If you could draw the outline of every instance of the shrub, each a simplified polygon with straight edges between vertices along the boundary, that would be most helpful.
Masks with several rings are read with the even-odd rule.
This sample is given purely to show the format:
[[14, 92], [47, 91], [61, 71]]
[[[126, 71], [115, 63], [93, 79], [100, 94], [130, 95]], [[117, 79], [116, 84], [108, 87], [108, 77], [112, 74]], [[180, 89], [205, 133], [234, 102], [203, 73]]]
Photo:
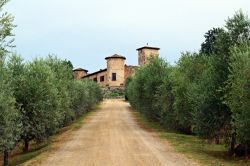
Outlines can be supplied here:
[[143, 67], [138, 70], [134, 77], [129, 80], [126, 85], [126, 91], [128, 99], [132, 106], [152, 120], [158, 121], [163, 124], [173, 124], [174, 119], [173, 118], [173, 112], [172, 107], [173, 97], [171, 92], [172, 88], [171, 76], [171, 70], [168, 64], [164, 60], [160, 59], [152, 59], [150, 64]]
[[28, 151], [30, 140], [43, 141], [55, 133], [59, 128], [64, 126], [71, 122], [80, 115], [89, 111], [92, 106], [96, 104], [102, 99], [102, 95], [100, 87], [96, 83], [87, 80], [83, 81], [75, 81], [72, 77], [72, 69], [65, 60], [61, 60], [55, 57], [51, 56], [45, 59], [36, 59], [33, 61], [25, 64], [19, 56], [13, 55], [8, 62], [8, 73], [11, 78], [10, 85], [15, 90], [13, 94], [16, 100], [16, 109], [18, 109], [21, 115], [20, 116], [23, 126], [21, 133], [21, 137], [24, 142], [24, 151]]

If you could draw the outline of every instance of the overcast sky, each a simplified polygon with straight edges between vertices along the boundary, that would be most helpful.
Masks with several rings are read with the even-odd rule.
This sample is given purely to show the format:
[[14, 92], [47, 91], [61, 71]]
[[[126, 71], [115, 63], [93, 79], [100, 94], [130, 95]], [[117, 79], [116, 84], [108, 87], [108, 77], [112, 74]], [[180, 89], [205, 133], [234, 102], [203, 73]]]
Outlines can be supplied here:
[[136, 49], [149, 43], [149, 45], [160, 47], [160, 56], [166, 59], [173, 65], [180, 57], [180, 53], [184, 51], [197, 51], [204, 39], [204, 34], [213, 27], [219, 27], [223, 26], [226, 19], [240, 9], [249, 14], [250, 8], [250, 0], [11, 0], [8, 4], [5, 9], [15, 16], [15, 23], [18, 27], [14, 30], [16, 47], [14, 50], [26, 60], [30, 60], [38, 56], [46, 56], [50, 53], [56, 54], [58, 57], [72, 61], [75, 68], [80, 67], [90, 70], [92, 72], [106, 67], [105, 57], [116, 53], [127, 57], [126, 63], [130, 65], [137, 65], [138, 59]]

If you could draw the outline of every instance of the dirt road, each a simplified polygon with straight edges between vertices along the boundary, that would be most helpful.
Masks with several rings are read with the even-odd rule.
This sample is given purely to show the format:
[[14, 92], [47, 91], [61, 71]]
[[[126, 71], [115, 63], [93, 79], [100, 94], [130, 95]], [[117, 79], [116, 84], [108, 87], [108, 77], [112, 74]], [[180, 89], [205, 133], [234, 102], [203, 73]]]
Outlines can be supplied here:
[[133, 118], [129, 109], [129, 104], [121, 100], [105, 100], [101, 105], [100, 109], [92, 116], [89, 122], [85, 124], [77, 131], [75, 133], [70, 140], [54, 153], [49, 155], [48, 159], [38, 165], [51, 166], [125, 166], [158, 166], [162, 165], [173, 166], [197, 165], [180, 154], [176, 153], [167, 143], [151, 133], [139, 127]]

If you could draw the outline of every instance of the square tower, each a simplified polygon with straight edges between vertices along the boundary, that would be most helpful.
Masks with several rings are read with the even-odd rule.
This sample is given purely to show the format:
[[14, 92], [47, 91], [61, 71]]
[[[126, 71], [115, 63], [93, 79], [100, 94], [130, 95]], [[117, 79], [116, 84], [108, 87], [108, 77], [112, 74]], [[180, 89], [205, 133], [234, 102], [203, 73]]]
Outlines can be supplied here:
[[138, 53], [138, 62], [139, 66], [142, 66], [149, 63], [151, 58], [157, 57], [159, 56], [159, 52], [160, 48], [148, 46], [149, 45], [142, 47], [137, 49]]

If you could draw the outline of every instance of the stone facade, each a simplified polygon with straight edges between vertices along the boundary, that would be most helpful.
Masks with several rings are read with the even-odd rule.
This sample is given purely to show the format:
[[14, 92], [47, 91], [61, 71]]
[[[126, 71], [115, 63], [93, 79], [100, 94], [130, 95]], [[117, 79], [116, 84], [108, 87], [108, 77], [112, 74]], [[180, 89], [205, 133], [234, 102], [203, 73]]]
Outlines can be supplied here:
[[107, 69], [101, 69], [101, 70], [94, 73], [88, 75], [82, 78], [87, 78], [92, 80], [96, 82], [103, 87], [107, 86], [107, 81], [108, 83], [107, 78]]
[[145, 65], [149, 63], [151, 58], [154, 58], [159, 56], [159, 48], [155, 47], [145, 46], [137, 49], [138, 53], [138, 62], [139, 66], [141, 66]]
[[89, 71], [81, 68], [79, 68], [74, 70], [73, 69], [74, 79], [79, 80], [83, 77], [87, 75], [88, 72]]
[[107, 60], [107, 86], [113, 87], [117, 87], [124, 86], [124, 76], [125, 62], [126, 58], [122, 56], [115, 54], [115, 55], [108, 57], [104, 58]]
[[[105, 58], [107, 61], [107, 68], [103, 69], [100, 70], [90, 74], [86, 73], [89, 71], [80, 68], [73, 71], [74, 72], [74, 76], [76, 80], [83, 79], [90, 79], [96, 82], [101, 86], [104, 88], [109, 88], [107, 89], [114, 88], [120, 88], [124, 87], [125, 82], [128, 77], [134, 75], [135, 71], [138, 66], [125, 65], [125, 60], [127, 59], [123, 56], [116, 54]], [[141, 66], [148, 64], [151, 57], [158, 57], [159, 55], [159, 51], [160, 49], [156, 47], [145, 46], [137, 49], [138, 53], [138, 59], [139, 66]]]
[[138, 67], [137, 66], [125, 65], [124, 76], [125, 81], [128, 77], [129, 77], [134, 75], [136, 70]]

